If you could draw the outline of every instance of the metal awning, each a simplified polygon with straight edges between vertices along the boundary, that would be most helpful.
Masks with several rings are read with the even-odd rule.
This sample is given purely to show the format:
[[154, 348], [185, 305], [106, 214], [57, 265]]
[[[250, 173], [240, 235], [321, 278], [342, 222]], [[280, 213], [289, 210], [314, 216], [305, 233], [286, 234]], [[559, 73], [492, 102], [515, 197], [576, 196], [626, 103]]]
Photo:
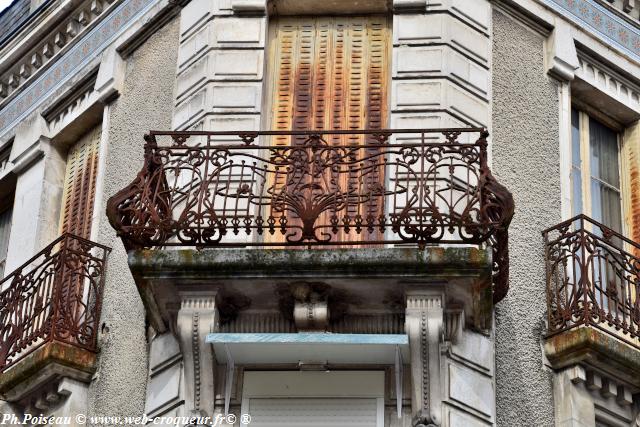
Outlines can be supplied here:
[[207, 335], [206, 342], [212, 344], [219, 363], [227, 364], [227, 348], [236, 364], [278, 364], [308, 362], [319, 362], [331, 364], [346, 364], [351, 363], [374, 364], [395, 364], [395, 346], [399, 347], [405, 358], [409, 357], [408, 335], [401, 334], [345, 334], [323, 333], [214, 333]]
[[212, 345], [218, 362], [227, 365], [227, 378], [225, 390], [225, 413], [228, 413], [235, 364], [285, 364], [297, 363], [344, 364], [354, 363], [363, 364], [395, 364], [396, 389], [398, 406], [398, 416], [401, 417], [402, 403], [402, 376], [403, 360], [409, 360], [409, 343], [408, 336], [403, 334], [345, 334], [323, 333], [213, 333], [207, 335], [206, 342]]

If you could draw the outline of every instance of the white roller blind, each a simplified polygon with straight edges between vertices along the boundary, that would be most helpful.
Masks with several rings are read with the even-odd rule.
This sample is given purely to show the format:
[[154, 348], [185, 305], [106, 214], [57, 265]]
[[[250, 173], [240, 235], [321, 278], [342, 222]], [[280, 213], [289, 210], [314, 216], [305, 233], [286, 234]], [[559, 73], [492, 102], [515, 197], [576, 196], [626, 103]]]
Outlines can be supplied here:
[[285, 426], [298, 427], [378, 427], [377, 410], [377, 399], [373, 398], [253, 398], [249, 400], [249, 408], [248, 412], [251, 416], [251, 427], [281, 427]]

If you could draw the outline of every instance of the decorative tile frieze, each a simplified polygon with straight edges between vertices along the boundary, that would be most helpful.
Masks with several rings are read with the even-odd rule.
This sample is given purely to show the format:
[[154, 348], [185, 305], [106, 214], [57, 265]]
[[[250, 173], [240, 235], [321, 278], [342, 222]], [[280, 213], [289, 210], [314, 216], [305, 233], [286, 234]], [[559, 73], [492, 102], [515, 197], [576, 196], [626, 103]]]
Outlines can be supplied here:
[[[634, 59], [640, 60], [640, 25], [634, 25], [626, 19], [614, 12], [608, 7], [594, 0], [538, 0], [555, 10], [581, 28], [586, 30], [600, 38], [607, 44], [617, 48], [633, 56]], [[632, 6], [630, 1], [627, 6]]]
[[[93, 27], [72, 47], [57, 58], [55, 51], [50, 57], [56, 58], [55, 63], [41, 74], [14, 98], [2, 107], [0, 115], [0, 135], [36, 108], [46, 97], [70, 78], [82, 67], [94, 58], [100, 55], [109, 44], [126, 28], [137, 20], [139, 16], [159, 1], [157, 0], [124, 0], [119, 3], [114, 2], [115, 8], [106, 15], [104, 19]], [[51, 45], [51, 40], [47, 40], [37, 49], [42, 50], [45, 57], [50, 53]], [[19, 84], [19, 79], [17, 75], [12, 74], [7, 81], [11, 85]], [[65, 34], [59, 33], [53, 37], [53, 44], [58, 45], [57, 40], [62, 40]]]

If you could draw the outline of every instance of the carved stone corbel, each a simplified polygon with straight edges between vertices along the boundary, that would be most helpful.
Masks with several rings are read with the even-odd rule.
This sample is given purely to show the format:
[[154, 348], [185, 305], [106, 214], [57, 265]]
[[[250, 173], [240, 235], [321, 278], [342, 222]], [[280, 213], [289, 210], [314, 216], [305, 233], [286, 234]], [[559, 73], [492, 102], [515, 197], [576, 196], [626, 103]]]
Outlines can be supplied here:
[[573, 36], [569, 25], [558, 19], [555, 27], [546, 42], [545, 62], [548, 73], [554, 77], [562, 81], [569, 81], [573, 80], [575, 76], [575, 72], [580, 66], [578, 59]]
[[462, 305], [457, 305], [451, 306], [449, 304], [444, 312], [444, 339], [445, 343], [455, 344], [459, 338], [464, 325], [464, 311]]
[[405, 328], [409, 338], [412, 385], [412, 413], [413, 417], [412, 426], [417, 427], [437, 426], [441, 424], [442, 388], [440, 354], [440, 346], [443, 334], [444, 296], [441, 290], [413, 290], [406, 293], [406, 305]]
[[[285, 318], [290, 318], [294, 321], [297, 331], [309, 331], [326, 332], [328, 328], [330, 316], [332, 312], [343, 313], [344, 309], [334, 303], [332, 308], [328, 305], [332, 289], [329, 285], [319, 282], [311, 282], [301, 281], [280, 286], [277, 291], [280, 309]], [[334, 298], [334, 300], [344, 300], [344, 298]]]
[[205, 344], [206, 335], [217, 330], [219, 318], [216, 302], [217, 290], [209, 290], [205, 292], [180, 292], [181, 305], [177, 318], [177, 333], [184, 361], [184, 377], [185, 381], [184, 396], [186, 410], [195, 416], [212, 416], [214, 408], [215, 395], [214, 386], [216, 367], [216, 361], [212, 346]]

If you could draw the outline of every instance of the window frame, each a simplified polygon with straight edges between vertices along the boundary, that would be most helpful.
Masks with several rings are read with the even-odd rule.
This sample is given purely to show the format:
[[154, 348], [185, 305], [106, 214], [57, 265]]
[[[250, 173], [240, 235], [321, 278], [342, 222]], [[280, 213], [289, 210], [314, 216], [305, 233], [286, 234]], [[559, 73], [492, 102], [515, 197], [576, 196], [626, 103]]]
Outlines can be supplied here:
[[15, 189], [10, 191], [7, 195], [0, 197], [0, 215], [4, 215], [5, 213], [9, 212], [10, 216], [8, 224], [8, 228], [7, 245], [6, 252], [3, 258], [0, 253], [0, 280], [4, 279], [7, 275], [6, 267], [6, 263], [8, 258], [10, 241], [11, 239], [11, 234], [13, 226], [13, 214], [15, 199]]
[[[600, 183], [618, 192], [620, 201], [620, 234], [626, 234], [627, 228], [625, 175], [626, 163], [622, 154], [624, 144], [622, 132], [576, 105], [572, 104], [570, 118], [571, 137], [570, 146], [570, 174], [569, 178], [570, 189], [571, 217], [575, 216], [580, 213], [595, 219], [593, 215], [593, 201], [591, 187], [591, 182], [594, 178]], [[618, 173], [618, 179], [619, 187], [617, 188], [599, 178], [592, 176], [590, 137], [590, 123], [592, 119], [616, 133]], [[579, 149], [582, 207], [577, 213], [574, 191], [573, 173], [574, 168], [573, 113], [574, 109], [578, 114], [578, 123]], [[613, 228], [609, 223], [603, 225]]]

